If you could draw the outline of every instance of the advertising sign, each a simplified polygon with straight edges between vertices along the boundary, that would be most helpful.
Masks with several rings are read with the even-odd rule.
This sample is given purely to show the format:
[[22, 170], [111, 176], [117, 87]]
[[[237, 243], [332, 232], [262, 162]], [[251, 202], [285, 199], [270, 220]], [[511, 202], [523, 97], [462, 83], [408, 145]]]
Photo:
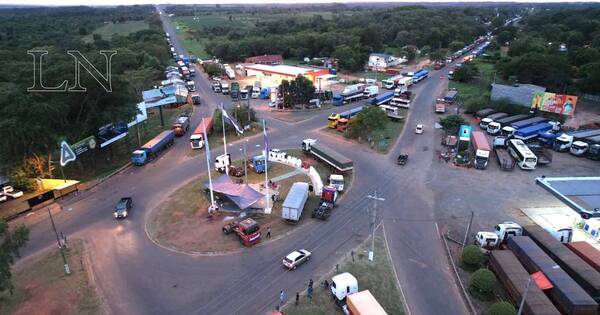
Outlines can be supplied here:
[[95, 149], [97, 144], [94, 136], [91, 136], [79, 141], [72, 145], [71, 144], [71, 148], [76, 155], [78, 156], [86, 152], [91, 149]]
[[553, 93], [543, 92], [536, 92], [533, 97], [531, 107], [542, 111], [565, 115], [569, 115], [570, 116], [574, 114], [575, 108], [578, 100], [577, 96], [557, 94]]
[[464, 141], [470, 141], [471, 134], [472, 128], [471, 130], [471, 126], [467, 125], [461, 125], [460, 127], [458, 137], [459, 135], [459, 140]]

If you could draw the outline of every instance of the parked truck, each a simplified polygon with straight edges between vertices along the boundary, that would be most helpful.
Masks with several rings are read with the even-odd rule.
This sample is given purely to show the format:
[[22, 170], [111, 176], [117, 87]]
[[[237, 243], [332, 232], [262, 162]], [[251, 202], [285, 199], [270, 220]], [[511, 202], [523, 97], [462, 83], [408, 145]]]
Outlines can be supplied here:
[[[588, 150], [588, 152], [586, 156], [590, 159], [595, 160], [600, 160], [600, 143], [595, 143], [597, 144], [591, 144]], [[600, 137], [594, 137], [594, 142], [599, 141], [600, 141]]]
[[428, 70], [423, 69], [414, 73], [412, 77], [413, 81], [413, 85], [415, 83], [417, 83], [428, 77]]
[[383, 86], [387, 89], [390, 90], [394, 89], [398, 83], [399, 80], [403, 78], [403, 75], [399, 74], [400, 75], [396, 75], [382, 81]]
[[[560, 241], [555, 238], [547, 231], [538, 225], [534, 224], [524, 226], [524, 235], [528, 236], [574, 280], [596, 301], [600, 301], [600, 272], [594, 269], [582, 259], [570, 250]], [[570, 238], [567, 234], [565, 237]]]
[[229, 84], [227, 82], [223, 81], [220, 82], [221, 87], [221, 91], [223, 95], [225, 95], [229, 94], [230, 90], [229, 92]]
[[337, 189], [334, 187], [329, 185], [322, 188], [323, 189], [320, 202], [317, 208], [313, 210], [311, 217], [323, 220], [327, 220], [331, 214], [331, 212], [335, 206], [335, 203], [337, 199], [338, 193]]
[[547, 122], [549, 119], [542, 117], [534, 117], [518, 121], [510, 124], [510, 126], [516, 130], [530, 126], [542, 123]]
[[282, 218], [288, 222], [297, 223], [301, 218], [304, 207], [308, 197], [309, 188], [309, 184], [304, 182], [295, 182], [290, 189], [282, 206]]
[[495, 113], [497, 112], [493, 109], [487, 108], [479, 110], [475, 113], [475, 117], [478, 119], [482, 119], [486, 117]]
[[302, 144], [302, 148], [305, 152], [309, 152], [316, 157], [338, 170], [342, 172], [349, 171], [353, 169], [353, 161], [339, 153], [328, 147], [322, 144], [318, 144], [316, 140], [312, 139], [305, 139]]
[[436, 99], [435, 106], [435, 113], [445, 113], [446, 111], [446, 104], [443, 99]]
[[209, 136], [213, 129], [213, 117], [204, 117], [201, 121], [196, 128], [190, 137], [190, 144], [192, 149], [201, 149], [204, 145], [205, 140], [204, 137], [204, 129]]
[[372, 86], [367, 86], [363, 92], [364, 99], [365, 98], [371, 98], [376, 97], [379, 93], [379, 87], [375, 85], [370, 85]]
[[265, 173], [265, 166], [267, 166], [270, 164], [266, 163], [265, 155], [256, 155], [258, 156], [254, 156], [248, 161], [251, 169], [252, 169], [257, 173]]
[[149, 141], [145, 144], [139, 149], [134, 151], [132, 154], [131, 160], [134, 165], [141, 166], [145, 164], [153, 158], [157, 157], [158, 153], [166, 148], [170, 147], [174, 142], [175, 134], [172, 130], [168, 130], [162, 132], [154, 138]]
[[488, 124], [494, 121], [508, 116], [508, 115], [509, 114], [500, 112], [501, 113], [495, 113], [488, 116], [482, 119], [481, 120], [479, 124], [480, 128], [484, 130], [487, 130]]
[[527, 293], [523, 310], [524, 314], [533, 315], [559, 315], [561, 314], [551, 301], [537, 285], [528, 285], [530, 274], [521, 264], [513, 252], [506, 250], [493, 250], [490, 255], [489, 264], [492, 270], [496, 275], [500, 283], [506, 291], [513, 304], [518, 305], [523, 299], [526, 289]]
[[554, 149], [555, 151], [564, 152], [569, 151], [572, 143], [586, 138], [600, 135], [600, 129], [596, 129], [594, 130], [586, 130], [575, 132], [570, 134], [566, 133], [561, 134], [557, 139], [556, 137]]
[[346, 304], [347, 310], [350, 315], [386, 315], [388, 314], [368, 290], [363, 291], [348, 295], [346, 299]]
[[445, 103], [451, 104], [455, 101], [458, 95], [458, 91], [456, 89], [452, 89], [447, 92], [443, 99]]
[[224, 69], [226, 74], [228, 78], [232, 80], [235, 79], [235, 71], [231, 68], [229, 64], [224, 64]]
[[514, 116], [510, 116], [499, 119], [488, 124], [487, 131], [488, 134], [492, 135], [496, 135], [500, 133], [502, 128], [508, 126], [512, 123], [522, 120], [526, 119], [530, 116], [526, 115], [512, 115]]
[[474, 152], [474, 164], [475, 168], [480, 169], [486, 169], [490, 157], [491, 149], [486, 137], [484, 133], [480, 131], [473, 131], [471, 134], [471, 141], [473, 145], [472, 147]]
[[231, 98], [235, 100], [240, 98], [240, 86], [238, 82], [232, 82], [231, 85], [230, 92]]
[[541, 145], [535, 144], [529, 144], [528, 146], [532, 152], [536, 155], [537, 159], [538, 159], [537, 164], [542, 166], [547, 165], [552, 163], [552, 153]]
[[577, 242], [571, 242], [566, 244], [567, 247], [597, 271], [600, 272], [600, 251], [589, 243], [585, 241], [579, 241]]
[[494, 138], [494, 153], [496, 157], [501, 170], [506, 171], [512, 171], [516, 165], [516, 161], [509, 152], [507, 147], [508, 141], [508, 137], [504, 136], [498, 136]]
[[8, 196], [9, 197], [13, 199], [17, 199], [23, 196], [24, 194], [22, 191], [15, 189], [11, 186], [4, 186], [0, 192], [0, 198], [2, 198], [5, 202]]
[[244, 246], [251, 246], [259, 242], [261, 238], [260, 226], [258, 224], [253, 218], [247, 218], [241, 221], [235, 221], [224, 225], [222, 229], [223, 233], [227, 235], [233, 233], [237, 235]]
[[380, 105], [384, 104], [390, 101], [394, 98], [394, 92], [387, 92], [389, 93], [385, 93], [376, 97], [371, 101], [371, 105], [377, 106]]
[[341, 106], [364, 98], [364, 93], [366, 85], [362, 83], [351, 85], [345, 87], [341, 94], [333, 97], [333, 102], [335, 106]]
[[514, 138], [519, 139], [524, 141], [532, 139], [538, 137], [539, 134], [552, 129], [553, 125], [546, 122], [541, 123], [537, 124], [517, 129], [513, 134]]
[[508, 247], [515, 255], [521, 263], [530, 274], [536, 272], [541, 271], [554, 287], [546, 291], [547, 294], [560, 311], [564, 314], [597, 314], [598, 309], [598, 305], [594, 299], [571, 278], [563, 268], [559, 268], [554, 260], [550, 257], [528, 236], [517, 236], [508, 240]]
[[588, 152], [591, 145], [596, 145], [600, 144], [600, 134], [599, 136], [595, 136], [589, 137], [576, 141], [573, 142], [569, 150], [571, 155], [579, 156], [583, 156], [587, 155]]

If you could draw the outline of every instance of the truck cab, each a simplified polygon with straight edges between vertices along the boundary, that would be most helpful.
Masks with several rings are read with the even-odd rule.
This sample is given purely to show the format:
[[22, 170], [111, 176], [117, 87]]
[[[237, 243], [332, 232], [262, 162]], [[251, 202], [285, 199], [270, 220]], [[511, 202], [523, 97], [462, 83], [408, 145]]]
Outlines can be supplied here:
[[576, 141], [571, 144], [571, 145], [569, 149], [570, 154], [577, 156], [582, 156], [588, 151], [589, 145], [589, 144], [583, 141]]
[[495, 226], [494, 229], [496, 235], [498, 236], [500, 243], [504, 243], [510, 238], [514, 236], [521, 236], [523, 233], [523, 228], [518, 224], [514, 222], [510, 221], [506, 221]]
[[235, 232], [244, 246], [251, 246], [259, 242], [261, 237], [260, 228], [258, 224], [253, 218], [248, 218], [238, 222], [232, 222], [227, 224], [223, 226], [222, 230], [224, 234], [230, 234]]
[[142, 165], [144, 165], [148, 159], [148, 156], [145, 150], [139, 149], [134, 151], [133, 152], [131, 158], [132, 163], [139, 166]]
[[317, 140], [315, 139], [304, 139], [302, 143], [302, 150], [305, 152], [309, 152], [311, 148], [311, 146], [317, 142]]
[[226, 95], [229, 94], [229, 87], [228, 83], [224, 82], [221, 82], [221, 88], [222, 94]]
[[332, 277], [331, 282], [330, 289], [333, 296], [335, 300], [338, 305], [344, 305], [346, 297], [351, 294], [358, 292], [358, 283], [356, 278], [351, 274], [346, 272]]
[[185, 85], [188, 90], [188, 91], [192, 92], [196, 91], [195, 85], [194, 81], [190, 80], [186, 81]]
[[495, 135], [501, 132], [501, 124], [497, 122], [492, 122], [488, 124], [486, 132], [491, 135]]
[[257, 173], [264, 173], [265, 171], [265, 165], [266, 160], [264, 155], [259, 155], [251, 158], [250, 163], [251, 168]]
[[245, 100], [246, 100], [250, 97], [247, 96], [249, 95], [247, 90], [243, 89], [240, 92], [240, 99]]
[[260, 94], [260, 88], [258, 87], [253, 87], [252, 91], [251, 98], [255, 99], [259, 98]]
[[222, 92], [221, 87], [221, 83], [218, 81], [214, 81], [211, 86], [212, 86], [212, 88], [213, 92], [217, 93], [221, 93]]
[[334, 187], [338, 192], [342, 192], [344, 189], [344, 176], [340, 174], [331, 174], [329, 180], [329, 182], [330, 186]]

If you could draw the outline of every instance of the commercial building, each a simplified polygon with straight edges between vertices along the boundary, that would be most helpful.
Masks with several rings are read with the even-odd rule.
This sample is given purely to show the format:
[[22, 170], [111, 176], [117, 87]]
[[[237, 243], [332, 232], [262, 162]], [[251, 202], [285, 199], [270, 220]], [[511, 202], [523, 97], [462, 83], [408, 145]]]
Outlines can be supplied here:
[[251, 57], [245, 59], [245, 63], [252, 64], [256, 64], [275, 65], [279, 65], [283, 64], [283, 59], [282, 55], [263, 55], [259, 56], [255, 56]]
[[373, 53], [369, 56], [368, 65], [369, 68], [374, 69], [383, 70], [389, 67], [393, 67], [401, 64], [407, 61], [403, 58], [398, 58], [389, 54], [379, 53]]
[[329, 74], [329, 70], [320, 68], [308, 68], [284, 65], [275, 65], [253, 64], [247, 64], [242, 66], [245, 72], [246, 76], [254, 76], [261, 81], [263, 86], [278, 86], [282, 80], [294, 80], [299, 75], [303, 76], [307, 78], [317, 85], [320, 78]]

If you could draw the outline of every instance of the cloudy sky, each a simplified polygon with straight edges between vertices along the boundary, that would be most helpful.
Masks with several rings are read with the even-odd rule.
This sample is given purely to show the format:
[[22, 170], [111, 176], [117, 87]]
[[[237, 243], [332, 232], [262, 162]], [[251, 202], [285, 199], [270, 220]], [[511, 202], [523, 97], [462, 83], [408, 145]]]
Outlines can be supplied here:
[[[371, 2], [368, 0], [340, 0], [336, 1], [316, 0], [302, 0], [298, 1], [290, 0], [227, 0], [223, 1], [213, 0], [166, 0], [162, 1], [140, 0], [104, 0], [96, 1], [74, 0], [0, 0], [0, 4], [38, 5], [119, 5], [147, 4], [164, 3], [191, 4], [210, 4], [219, 3], [223, 4], [230, 3], [242, 4], [255, 3], [275, 3], [279, 4], [290, 3], [321, 3], [344, 2]], [[529, 1], [499, 0], [491, 1], [480, 0], [452, 1], [428, 0], [414, 0], [410, 1], [406, 0], [390, 0], [386, 1], [374, 1], [377, 2], [578, 2], [576, 1], [559, 1], [555, 0], [535, 1], [537, 0]], [[584, 1], [587, 2], [600, 2], [600, 0], [594, 1]]]

